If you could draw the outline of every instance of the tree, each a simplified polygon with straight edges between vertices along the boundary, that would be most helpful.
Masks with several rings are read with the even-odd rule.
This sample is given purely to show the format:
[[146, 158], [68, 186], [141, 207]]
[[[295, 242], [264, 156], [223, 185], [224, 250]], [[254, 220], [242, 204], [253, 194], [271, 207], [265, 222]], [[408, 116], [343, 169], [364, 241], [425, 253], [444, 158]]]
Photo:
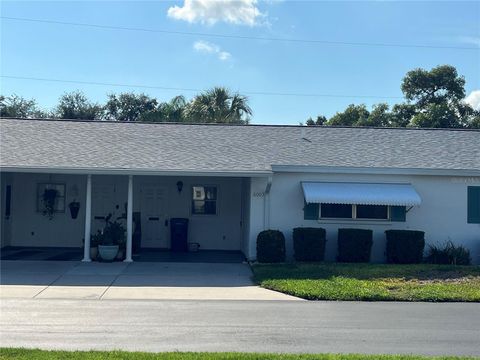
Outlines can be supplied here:
[[216, 87], [198, 95], [186, 106], [185, 113], [185, 119], [190, 122], [211, 123], [221, 123], [248, 124], [252, 111], [248, 104], [248, 98], [237, 93], [232, 94], [228, 89], [221, 87]]
[[326, 117], [322, 115], [318, 115], [316, 119], [317, 120], [314, 120], [310, 117], [311, 118], [307, 119], [306, 124], [308, 126], [321, 126], [326, 124], [327, 123], [327, 119]]
[[469, 127], [473, 129], [480, 129], [480, 111], [476, 111], [474, 115], [472, 117], [470, 122], [470, 126]]
[[412, 119], [416, 113], [415, 105], [409, 104], [395, 104], [392, 109], [391, 126], [396, 127], [405, 127], [410, 124]]
[[68, 93], [66, 93], [60, 97], [58, 105], [55, 112], [57, 117], [61, 119], [76, 119], [89, 120], [100, 119], [102, 115], [103, 109], [100, 105], [90, 102], [84, 94], [79, 91], [75, 91]]
[[442, 65], [434, 68], [429, 71], [427, 70], [418, 68], [408, 72], [402, 82], [401, 88], [407, 100], [416, 102], [417, 108], [422, 109], [431, 104], [459, 103], [465, 96], [465, 80], [463, 76], [459, 76], [455, 67], [448, 65]]
[[343, 112], [338, 112], [330, 118], [327, 124], [337, 126], [355, 126], [359, 123], [365, 123], [370, 115], [369, 111], [366, 109], [366, 105], [363, 104], [359, 105], [350, 104]]
[[163, 102], [159, 104], [155, 110], [142, 115], [140, 121], [164, 122], [184, 122], [184, 113], [187, 102], [184, 96], [176, 96], [168, 102]]
[[356, 122], [355, 126], [378, 127], [383, 127], [390, 126], [392, 122], [392, 115], [389, 111], [389, 105], [385, 103], [381, 103], [379, 104], [373, 105], [373, 108], [366, 119], [364, 118], [360, 119]]
[[31, 99], [29, 100], [14, 94], [10, 96], [0, 95], [0, 117], [25, 118], [44, 118], [49, 116], [49, 114], [38, 109], [37, 105], [35, 100]]
[[447, 104], [443, 104], [430, 104], [426, 105], [424, 109], [413, 116], [412, 120], [410, 125], [415, 127], [428, 128], [457, 128], [462, 127], [458, 120], [458, 114]]
[[442, 65], [434, 68], [429, 71], [422, 69], [416, 69], [408, 72], [402, 82], [402, 90], [407, 100], [412, 102], [415, 112], [411, 119], [410, 126], [442, 128], [460, 128], [471, 127], [475, 112], [469, 105], [463, 102], [465, 95], [465, 80], [463, 76], [458, 75], [457, 71], [454, 66], [446, 65]]
[[168, 103], [164, 103], [160, 104], [159, 108], [169, 122], [182, 122], [184, 119], [184, 111], [187, 104], [185, 97], [180, 95], [173, 98]]
[[157, 108], [158, 101], [156, 99], [144, 94], [126, 93], [117, 94], [108, 94], [108, 100], [105, 106], [105, 117], [107, 120], [126, 121], [140, 121], [149, 117], [151, 112], [154, 112]]

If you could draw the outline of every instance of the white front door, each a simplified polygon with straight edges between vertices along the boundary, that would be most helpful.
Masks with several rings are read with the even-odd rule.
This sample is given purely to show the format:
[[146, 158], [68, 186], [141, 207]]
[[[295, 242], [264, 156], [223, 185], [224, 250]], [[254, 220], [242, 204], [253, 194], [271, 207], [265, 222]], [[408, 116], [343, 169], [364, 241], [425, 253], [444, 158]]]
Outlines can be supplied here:
[[164, 187], [146, 185], [141, 187], [141, 219], [142, 223], [141, 246], [143, 248], [169, 248], [169, 242], [167, 237], [168, 231], [167, 233], [168, 226], [166, 226], [165, 202], [166, 194]]

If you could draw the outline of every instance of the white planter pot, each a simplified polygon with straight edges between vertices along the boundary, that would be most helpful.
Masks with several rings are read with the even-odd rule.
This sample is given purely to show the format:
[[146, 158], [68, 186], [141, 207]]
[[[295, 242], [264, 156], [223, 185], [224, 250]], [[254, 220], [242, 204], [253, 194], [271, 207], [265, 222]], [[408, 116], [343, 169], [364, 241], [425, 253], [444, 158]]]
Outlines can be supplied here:
[[117, 245], [98, 245], [98, 253], [102, 260], [107, 261], [113, 261], [116, 257], [119, 250], [119, 246]]

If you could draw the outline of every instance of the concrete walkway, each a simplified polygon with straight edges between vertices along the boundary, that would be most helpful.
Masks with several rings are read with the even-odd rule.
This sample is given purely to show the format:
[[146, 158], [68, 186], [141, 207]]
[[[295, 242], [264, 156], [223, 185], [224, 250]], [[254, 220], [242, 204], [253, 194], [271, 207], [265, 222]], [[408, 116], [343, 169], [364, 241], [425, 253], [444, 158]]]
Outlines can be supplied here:
[[7, 261], [1, 261], [0, 298], [45, 299], [81, 299], [88, 300], [121, 299], [154, 300], [168, 299], [173, 300], [301, 300], [294, 297], [261, 288], [253, 284], [251, 278], [252, 274], [248, 265], [240, 263], [161, 263], [157, 262], [127, 263], [120, 262], [110, 263], [88, 263], [65, 261]]

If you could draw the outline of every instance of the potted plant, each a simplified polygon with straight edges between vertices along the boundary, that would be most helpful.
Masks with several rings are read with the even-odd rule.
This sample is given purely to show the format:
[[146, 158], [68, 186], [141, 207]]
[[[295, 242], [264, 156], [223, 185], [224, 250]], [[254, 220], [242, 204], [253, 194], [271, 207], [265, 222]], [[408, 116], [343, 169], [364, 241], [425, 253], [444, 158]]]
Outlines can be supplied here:
[[44, 190], [42, 197], [42, 198], [44, 206], [43, 215], [48, 216], [49, 220], [53, 219], [53, 218], [55, 211], [55, 207], [57, 199], [58, 193], [59, 192], [55, 189], [48, 189], [48, 188]]
[[99, 229], [96, 234], [91, 235], [90, 250], [90, 257], [92, 260], [96, 260], [98, 255], [98, 245], [103, 242], [103, 234]]
[[120, 244], [125, 241], [125, 229], [122, 224], [116, 221], [111, 221], [112, 215], [113, 214], [109, 214], [105, 220], [106, 223], [101, 241], [98, 246], [98, 252], [102, 260], [108, 261], [112, 261], [116, 258], [119, 251]]
[[78, 215], [80, 207], [80, 203], [78, 201], [74, 200], [71, 203], [70, 201], [69, 207], [72, 219], [76, 219]]

